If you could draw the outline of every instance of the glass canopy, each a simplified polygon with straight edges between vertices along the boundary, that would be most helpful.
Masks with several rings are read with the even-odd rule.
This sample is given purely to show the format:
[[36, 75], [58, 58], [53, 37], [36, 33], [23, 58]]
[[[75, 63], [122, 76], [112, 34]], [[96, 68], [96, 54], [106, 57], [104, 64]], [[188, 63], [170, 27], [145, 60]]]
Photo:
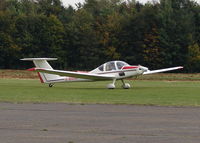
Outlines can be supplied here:
[[98, 67], [99, 70], [102, 71], [108, 71], [119, 70], [123, 68], [121, 67], [128, 66], [130, 65], [125, 62], [121, 61], [111, 61], [109, 62], [108, 62]]

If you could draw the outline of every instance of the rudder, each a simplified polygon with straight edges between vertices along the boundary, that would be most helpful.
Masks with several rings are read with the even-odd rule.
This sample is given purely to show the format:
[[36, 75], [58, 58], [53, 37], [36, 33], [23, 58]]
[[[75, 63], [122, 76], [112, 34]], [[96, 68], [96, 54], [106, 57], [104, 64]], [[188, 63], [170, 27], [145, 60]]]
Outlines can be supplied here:
[[[53, 69], [51, 66], [47, 61], [57, 60], [57, 58], [25, 58], [20, 60], [27, 61], [33, 61], [33, 62], [37, 69], [38, 68]], [[40, 79], [41, 83], [53, 83], [57, 81], [58, 80], [62, 79], [62, 77], [58, 75], [53, 74], [41, 73], [43, 72], [38, 72], [38, 75]]]

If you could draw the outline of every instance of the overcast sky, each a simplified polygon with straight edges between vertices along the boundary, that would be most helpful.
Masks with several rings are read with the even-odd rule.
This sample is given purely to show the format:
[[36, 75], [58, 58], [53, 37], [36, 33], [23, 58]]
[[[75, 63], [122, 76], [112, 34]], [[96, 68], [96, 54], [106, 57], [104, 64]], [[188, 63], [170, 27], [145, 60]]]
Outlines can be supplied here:
[[[82, 3], [86, 0], [60, 0], [63, 2], [64, 6], [68, 6], [69, 4], [73, 6], [75, 6], [75, 3], [81, 2]], [[136, 0], [139, 1], [143, 3], [147, 2], [148, 1], [153, 1], [151, 0]], [[200, 3], [200, 0], [194, 0], [196, 1]]]

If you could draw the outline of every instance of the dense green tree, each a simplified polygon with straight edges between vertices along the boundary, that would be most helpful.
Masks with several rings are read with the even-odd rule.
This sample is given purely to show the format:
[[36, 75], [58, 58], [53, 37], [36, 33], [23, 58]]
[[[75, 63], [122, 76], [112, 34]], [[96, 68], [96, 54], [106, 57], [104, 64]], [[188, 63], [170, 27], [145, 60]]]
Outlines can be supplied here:
[[56, 15], [57, 16], [61, 13], [64, 8], [62, 5], [62, 2], [59, 0], [37, 0], [39, 6], [38, 7], [39, 13], [43, 13], [43, 14], [48, 16], [52, 15]]
[[16, 36], [16, 42], [19, 47], [21, 47], [22, 57], [58, 57], [62, 56], [62, 52], [61, 52], [63, 41], [63, 35], [64, 29], [62, 24], [56, 17], [56, 16], [51, 15], [50, 17], [40, 16], [21, 16], [16, 19], [15, 28], [16, 26], [15, 38]]
[[6, 7], [6, 0], [0, 0], [0, 11], [5, 11]]
[[61, 0], [0, 0], [0, 56], [1, 68], [22, 68], [23, 64], [18, 59], [24, 57], [58, 57], [59, 61], [55, 63], [55, 67], [69, 69], [79, 68], [83, 70], [87, 70], [95, 67], [109, 60], [123, 60], [133, 64], [141, 64], [147, 66], [153, 69], [170, 66], [181, 65], [185, 67], [185, 72], [200, 72], [199, 48], [200, 42], [200, 4], [190, 0], [160, 0], [160, 2], [151, 2], [144, 4], [131, 0], [127, 1], [119, 0], [86, 0], [84, 4], [78, 3], [75, 9], [73, 6], [64, 7]]
[[11, 21], [11, 17], [9, 17], [9, 15], [0, 11], [0, 56], [1, 54], [0, 59], [1, 65], [0, 63], [0, 68], [17, 68], [18, 65], [15, 63], [19, 63], [15, 61], [18, 61], [20, 48], [14, 42], [14, 38], [13, 40], [12, 36], [14, 29], [14, 27]]
[[1, 63], [0, 68], [6, 68], [4, 69], [13, 68], [18, 68], [18, 66], [16, 64], [19, 58], [19, 52], [20, 48], [16, 45], [14, 43], [12, 37], [7, 34], [3, 33], [0, 33], [0, 54], [1, 56], [0, 61]]
[[65, 48], [68, 52], [67, 56], [70, 61], [69, 66], [81, 67], [80, 68], [86, 69], [90, 68], [98, 63], [99, 57], [101, 55], [101, 51], [98, 46], [98, 42], [96, 37], [95, 32], [93, 29], [93, 17], [90, 13], [83, 9], [79, 9], [74, 16], [72, 21], [66, 26], [66, 35], [65, 39], [66, 43], [66, 48]]
[[169, 66], [176, 65], [185, 65], [185, 64], [187, 57], [187, 51], [188, 53], [187, 47], [193, 43], [194, 39], [193, 40], [194, 32], [194, 15], [191, 11], [191, 9], [190, 5], [192, 5], [192, 2], [188, 0], [181, 0], [175, 1], [171, 0], [165, 1], [167, 0], [163, 0], [161, 1], [160, 12], [160, 19], [161, 23], [160, 34], [160, 40], [162, 49], [165, 56], [165, 64]]
[[144, 64], [148, 66], [156, 69], [158, 68], [162, 68], [163, 62], [164, 62], [164, 58], [162, 54], [162, 50], [160, 46], [160, 43], [158, 34], [158, 30], [154, 27], [153, 26], [152, 31], [151, 31], [147, 34], [145, 34], [144, 43], [142, 49], [143, 47], [143, 53], [142, 55], [144, 59]]
[[200, 47], [197, 43], [188, 47], [188, 55], [186, 70], [189, 72], [197, 72], [196, 69], [200, 69], [200, 63], [199, 65], [200, 61]]

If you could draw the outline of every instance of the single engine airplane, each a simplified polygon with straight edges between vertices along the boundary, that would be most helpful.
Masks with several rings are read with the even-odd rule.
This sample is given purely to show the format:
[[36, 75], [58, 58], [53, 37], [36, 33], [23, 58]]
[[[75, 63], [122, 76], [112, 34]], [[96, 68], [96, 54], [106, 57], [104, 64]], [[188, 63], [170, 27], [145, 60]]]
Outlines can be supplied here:
[[36, 67], [35, 68], [27, 69], [30, 71], [34, 71], [38, 72], [38, 75], [41, 81], [41, 83], [45, 83], [49, 84], [49, 87], [51, 87], [56, 83], [62, 82], [83, 81], [101, 81], [112, 80], [112, 83], [108, 84], [107, 87], [109, 89], [114, 89], [116, 80], [121, 80], [122, 82], [122, 86], [125, 90], [130, 88], [130, 84], [124, 82], [124, 79], [135, 77], [142, 75], [152, 74], [157, 73], [175, 70], [184, 68], [181, 66], [173, 67], [169, 68], [154, 70], [150, 70], [146, 67], [139, 65], [135, 66], [127, 64], [126, 62], [120, 61], [110, 61], [106, 63], [105, 63], [93, 70], [88, 72], [83, 72], [77, 71], [79, 72], [70, 71], [58, 70], [54, 70], [47, 61], [57, 60], [57, 58], [24, 58], [23, 61], [33, 61], [33, 62]]

